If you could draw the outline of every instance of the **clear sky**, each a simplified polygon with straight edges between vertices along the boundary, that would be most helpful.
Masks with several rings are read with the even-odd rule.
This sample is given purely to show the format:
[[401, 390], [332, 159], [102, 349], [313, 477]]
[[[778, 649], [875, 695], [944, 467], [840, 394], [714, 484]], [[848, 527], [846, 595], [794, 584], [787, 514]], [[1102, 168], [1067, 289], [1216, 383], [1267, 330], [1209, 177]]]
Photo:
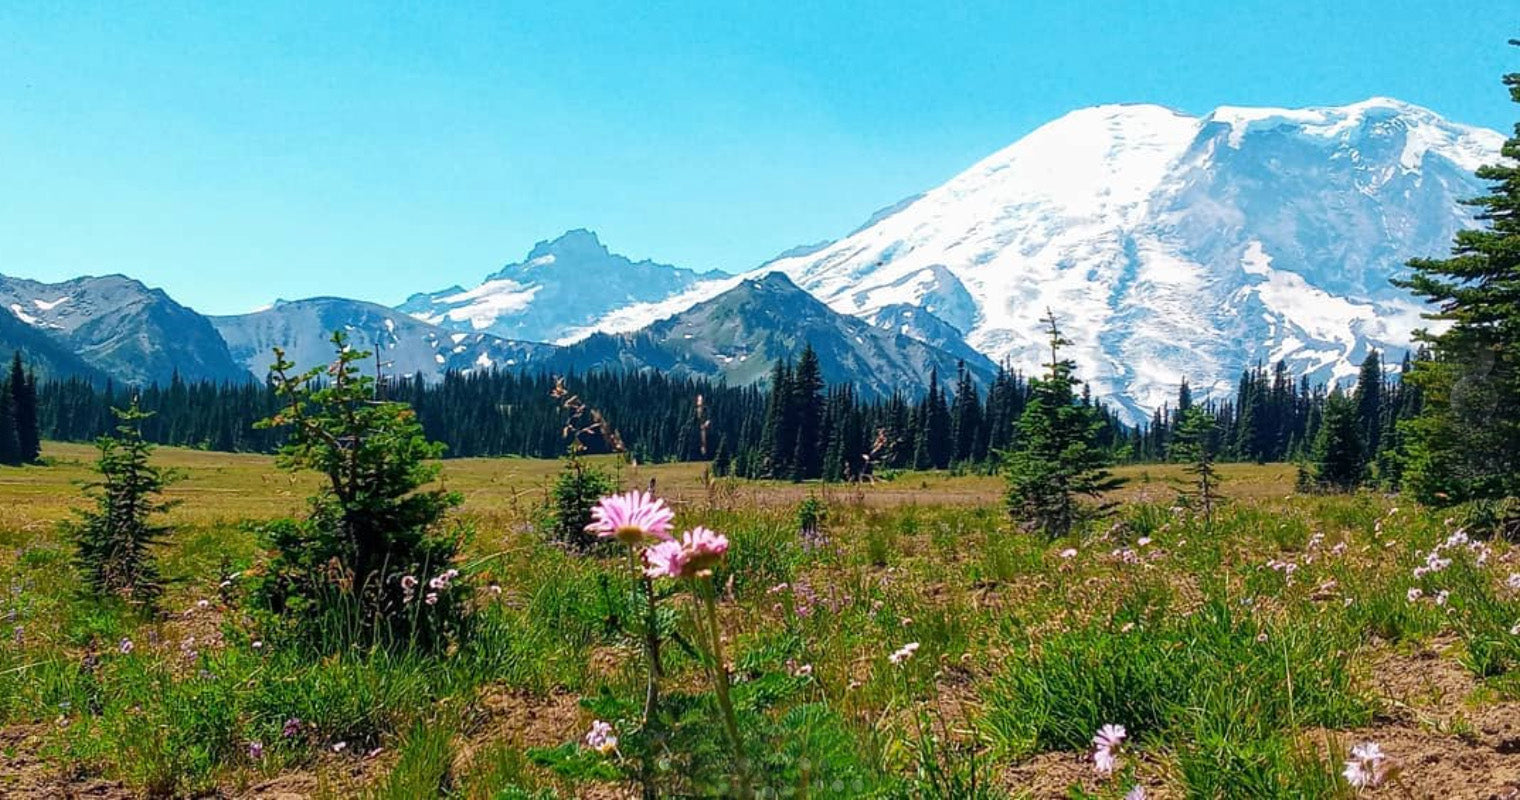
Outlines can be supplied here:
[[747, 269], [786, 247], [846, 234], [876, 209], [939, 183], [1039, 125], [1075, 108], [1108, 102], [1154, 102], [1201, 114], [1221, 104], [1291, 106], [1340, 104], [1382, 94], [1427, 106], [1457, 121], [1508, 130], [1519, 116], [1498, 82], [1502, 72], [1520, 69], [1520, 51], [1504, 43], [1520, 33], [1514, 0], [1221, 0], [784, 3], [658, 2], [431, 2], [330, 5], [309, 2], [39, 3], [0, 5], [0, 273], [48, 280], [113, 272], [130, 273], [206, 313], [240, 313], [280, 297], [339, 294], [395, 304], [410, 293], [477, 281], [569, 227], [591, 227], [617, 252], [698, 268]]

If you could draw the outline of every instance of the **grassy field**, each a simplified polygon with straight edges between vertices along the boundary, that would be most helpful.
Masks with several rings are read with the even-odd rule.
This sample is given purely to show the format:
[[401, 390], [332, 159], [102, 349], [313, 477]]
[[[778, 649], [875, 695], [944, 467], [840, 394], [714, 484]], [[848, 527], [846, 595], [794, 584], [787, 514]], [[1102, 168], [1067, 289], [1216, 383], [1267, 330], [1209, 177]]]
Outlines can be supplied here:
[[[1232, 499], [1212, 525], [1175, 506], [1176, 467], [1125, 467], [1115, 515], [1066, 540], [1048, 541], [1015, 530], [1002, 511], [998, 477], [911, 473], [860, 488], [704, 480], [701, 465], [622, 466], [605, 461], [626, 487], [654, 484], [676, 509], [678, 526], [709, 525], [732, 539], [718, 606], [746, 753], [768, 797], [1121, 797], [1141, 785], [1150, 797], [1508, 797], [1520, 792], [1520, 592], [1508, 543], [1464, 541], [1458, 522], [1383, 495], [1295, 496], [1292, 466], [1225, 465], [1224, 493]], [[545, 541], [535, 523], [557, 463], [509, 458], [445, 461], [440, 481], [466, 498], [458, 517], [475, 529], [462, 570], [479, 588], [474, 636], [443, 658], [361, 652], [314, 660], [264, 644], [240, 607], [235, 575], [261, 563], [256, 522], [301, 512], [315, 481], [278, 471], [269, 457], [161, 449], [157, 461], [183, 471], [161, 564], [171, 583], [160, 618], [146, 619], [80, 598], [60, 522], [78, 502], [92, 449], [50, 443], [44, 465], [0, 472], [0, 796], [504, 797], [637, 797], [632, 766], [617, 750], [602, 755], [580, 744], [594, 719], [631, 729], [643, 691], [637, 647], [613, 622], [630, 614], [625, 559], [573, 556]], [[668, 650], [667, 702], [676, 715], [657, 773], [662, 796], [717, 796], [731, 773], [697, 660], [676, 647]], [[1352, 746], [1375, 741], [1392, 766], [1380, 789], [1354, 789], [1340, 773]], [[1128, 728], [1113, 775], [1094, 770], [1091, 739], [1102, 724]], [[819, 538], [799, 536], [796, 507], [812, 495], [827, 509]], [[671, 631], [691, 633], [688, 603], [671, 599]], [[919, 647], [899, 664], [889, 656], [911, 642]]]

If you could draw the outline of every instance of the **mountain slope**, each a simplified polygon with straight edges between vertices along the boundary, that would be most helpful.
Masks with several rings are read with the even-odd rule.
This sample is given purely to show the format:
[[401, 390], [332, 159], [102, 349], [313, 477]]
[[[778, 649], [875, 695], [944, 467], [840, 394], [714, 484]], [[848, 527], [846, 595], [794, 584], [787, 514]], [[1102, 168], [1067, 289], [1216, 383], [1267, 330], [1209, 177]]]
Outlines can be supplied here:
[[168, 382], [176, 371], [187, 380], [246, 381], [248, 373], [232, 359], [226, 344], [206, 318], [172, 300], [166, 293], [119, 274], [100, 277], [83, 277], [56, 284], [0, 276], [0, 305], [21, 321], [38, 329], [69, 348], [83, 361], [118, 380], [129, 383]]
[[[897, 390], [916, 395], [927, 389], [931, 369], [937, 369], [944, 380], [954, 374], [960, 358], [902, 334], [879, 329], [857, 318], [839, 314], [799, 288], [779, 272], [741, 280], [730, 290], [629, 335], [594, 335], [562, 349], [551, 361], [556, 370], [603, 368], [656, 368], [668, 372], [723, 377], [732, 385], [763, 381], [778, 359], [796, 359], [807, 343], [817, 351], [825, 381], [853, 383], [868, 394], [883, 396]], [[966, 364], [978, 381], [986, 383], [996, 369], [986, 358], [971, 352]]]
[[[885, 211], [854, 233], [822, 249], [773, 261], [751, 274], [780, 270], [837, 311], [879, 319], [890, 307], [919, 306], [965, 334], [970, 347], [1033, 372], [1041, 361], [1040, 318], [1048, 307], [1059, 316], [1083, 378], [1136, 422], [1173, 397], [1183, 376], [1205, 394], [1227, 394], [1243, 365], [1281, 359], [1318, 380], [1349, 377], [1370, 346], [1397, 352], [1408, 345], [1422, 306], [1387, 282], [1411, 255], [1447, 253], [1453, 232], [1472, 221], [1457, 201], [1481, 192], [1471, 170], [1498, 155], [1502, 134], [1448, 122], [1427, 109], [1379, 97], [1349, 106], [1293, 110], [1224, 107], [1200, 118], [1146, 104], [1082, 109], [1048, 124], [941, 185]], [[619, 309], [603, 318], [600, 330], [633, 330], [731, 288], [732, 280], [701, 282], [679, 296]]]
[[20, 351], [29, 368], [34, 369], [42, 380], [77, 377], [103, 384], [107, 378], [105, 374], [76, 355], [70, 347], [55, 339], [43, 330], [23, 321], [7, 308], [0, 308], [0, 356], [7, 358], [14, 352]]
[[231, 349], [233, 356], [253, 375], [263, 377], [272, 363], [272, 348], [278, 346], [285, 350], [287, 358], [303, 369], [332, 361], [333, 353], [329, 338], [334, 330], [344, 330], [354, 348], [378, 353], [387, 374], [422, 375], [429, 380], [440, 379], [445, 372], [495, 368], [510, 369], [527, 366], [553, 352], [554, 346], [506, 340], [489, 334], [452, 332], [377, 304], [339, 298], [323, 297], [294, 301], [280, 301], [268, 309], [242, 315], [210, 318]]
[[718, 273], [702, 273], [645, 260], [637, 262], [610, 252], [592, 232], [577, 228], [551, 241], [539, 242], [522, 262], [508, 265], [486, 279], [480, 286], [467, 290], [457, 286], [441, 291], [413, 295], [397, 309], [430, 323], [455, 331], [490, 333], [510, 339], [553, 342], [597, 322], [605, 313], [624, 305], [666, 298]]

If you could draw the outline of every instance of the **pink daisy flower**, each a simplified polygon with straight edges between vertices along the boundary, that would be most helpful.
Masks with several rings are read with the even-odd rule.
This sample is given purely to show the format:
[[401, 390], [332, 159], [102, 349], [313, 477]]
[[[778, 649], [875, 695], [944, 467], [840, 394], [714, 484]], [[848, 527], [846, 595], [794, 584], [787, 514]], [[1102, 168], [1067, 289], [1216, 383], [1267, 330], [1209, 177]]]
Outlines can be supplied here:
[[685, 570], [687, 575], [698, 575], [710, 572], [725, 555], [730, 543], [726, 537], [702, 526], [699, 526], [682, 534], [681, 543], [686, 559]]
[[674, 515], [665, 502], [649, 493], [635, 491], [603, 497], [592, 511], [592, 521], [585, 530], [604, 538], [615, 538], [631, 546], [646, 543], [650, 540], [669, 540]]
[[673, 540], [665, 540], [643, 550], [643, 558], [645, 565], [645, 575], [650, 578], [679, 577], [684, 573], [687, 565], [687, 553], [680, 542]]

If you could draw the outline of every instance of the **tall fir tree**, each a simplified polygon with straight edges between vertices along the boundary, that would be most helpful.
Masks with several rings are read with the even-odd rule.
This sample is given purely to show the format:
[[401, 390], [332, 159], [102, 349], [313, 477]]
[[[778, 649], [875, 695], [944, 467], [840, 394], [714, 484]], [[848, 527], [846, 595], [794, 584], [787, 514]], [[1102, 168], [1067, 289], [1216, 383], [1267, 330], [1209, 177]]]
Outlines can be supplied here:
[[[1419, 339], [1430, 347], [1430, 358], [1415, 362], [1412, 380], [1422, 394], [1423, 412], [1405, 425], [1407, 457], [1403, 476], [1406, 488], [1420, 500], [1436, 504], [1520, 497], [1520, 165], [1520, 123], [1500, 150], [1506, 161], [1478, 168], [1476, 176], [1490, 184], [1488, 194], [1469, 200], [1486, 226], [1457, 232], [1451, 258], [1411, 260], [1413, 273], [1408, 279], [1394, 281], [1438, 308], [1429, 318], [1450, 323], [1443, 333], [1420, 332]], [[1520, 72], [1503, 76], [1512, 101], [1520, 104]], [[1513, 512], [1505, 524], [1520, 531], [1520, 512]]]
[[1365, 476], [1366, 462], [1365, 446], [1362, 437], [1362, 426], [1354, 400], [1347, 397], [1338, 387], [1330, 393], [1324, 405], [1323, 418], [1312, 452], [1312, 477], [1319, 488], [1340, 491], [1351, 491], [1361, 484]]
[[17, 434], [17, 423], [16, 406], [10, 378], [6, 377], [0, 384], [0, 464], [19, 465], [23, 461], [21, 449]]
[[950, 459], [953, 464], [962, 464], [981, 459], [978, 450], [978, 434], [982, 425], [982, 409], [979, 394], [969, 371], [963, 361], [957, 366], [957, 381], [950, 414], [950, 434], [953, 448]]
[[1074, 362], [1060, 357], [1060, 348], [1069, 344], [1061, 335], [1054, 313], [1048, 312], [1046, 318], [1050, 355], [1044, 378], [1031, 382], [1029, 398], [1018, 421], [1014, 445], [1007, 458], [1008, 505], [1011, 516], [1052, 539], [1066, 535], [1086, 515], [1106, 509], [1105, 505], [1084, 509], [1081, 498], [1099, 499], [1105, 493], [1123, 483], [1108, 473], [1109, 457], [1096, 443], [1102, 422], [1094, 406], [1078, 401], [1073, 391], [1076, 383]]
[[9, 382], [14, 411], [14, 421], [18, 459], [24, 463], [35, 463], [40, 458], [40, 439], [38, 405], [35, 375], [26, 371], [20, 351], [14, 353]]
[[824, 383], [817, 354], [809, 343], [804, 348], [799, 358], [790, 388], [790, 399], [795, 428], [792, 460], [790, 471], [793, 480], [821, 478], [825, 443], [821, 441], [824, 421]]
[[1383, 428], [1384, 399], [1383, 395], [1384, 381], [1381, 358], [1377, 350], [1371, 350], [1361, 364], [1357, 382], [1352, 396], [1362, 433], [1362, 441], [1366, 452], [1372, 453], [1378, 450]]
[[769, 397], [760, 447], [763, 463], [760, 472], [761, 476], [776, 478], [790, 477], [791, 461], [795, 451], [796, 437], [791, 368], [789, 363], [779, 359], [772, 369]]

